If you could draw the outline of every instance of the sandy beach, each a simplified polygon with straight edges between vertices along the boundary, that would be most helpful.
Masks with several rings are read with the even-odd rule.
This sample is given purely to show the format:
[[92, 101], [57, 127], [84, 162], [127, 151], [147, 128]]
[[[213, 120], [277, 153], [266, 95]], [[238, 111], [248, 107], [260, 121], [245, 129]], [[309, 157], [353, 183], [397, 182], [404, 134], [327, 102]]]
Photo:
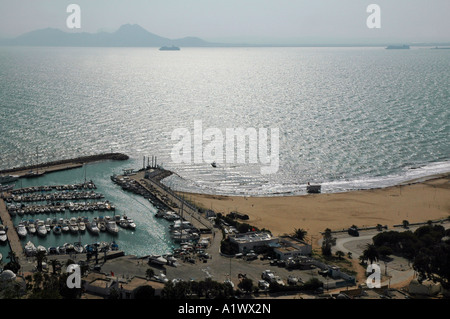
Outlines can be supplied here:
[[411, 223], [423, 222], [450, 217], [450, 173], [431, 177], [421, 181], [413, 181], [392, 187], [327, 194], [313, 194], [297, 196], [259, 197], [224, 196], [188, 193], [183, 193], [187, 199], [202, 207], [226, 214], [234, 210], [250, 216], [248, 223], [257, 227], [269, 229], [274, 235], [288, 234], [293, 233], [296, 228], [304, 228], [315, 242], [321, 237], [320, 233], [326, 229], [337, 230], [345, 229], [353, 225], [360, 227], [370, 227], [379, 224], [386, 225], [390, 228], [397, 224], [401, 224], [403, 220], [407, 220]]

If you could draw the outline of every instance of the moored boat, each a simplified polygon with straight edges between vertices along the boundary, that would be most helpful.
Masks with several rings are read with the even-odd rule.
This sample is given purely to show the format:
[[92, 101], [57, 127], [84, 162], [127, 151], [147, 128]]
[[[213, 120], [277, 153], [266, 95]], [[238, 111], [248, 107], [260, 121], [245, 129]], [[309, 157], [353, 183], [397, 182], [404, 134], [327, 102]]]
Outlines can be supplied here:
[[6, 229], [4, 225], [0, 225], [0, 243], [3, 244], [7, 243], [8, 240], [6, 232]]
[[45, 237], [47, 234], [47, 230], [45, 226], [43, 221], [39, 220], [36, 223], [36, 231], [38, 235], [38, 236]]
[[119, 231], [117, 224], [112, 220], [108, 220], [106, 223], [106, 230], [110, 233], [114, 235], [117, 235]]
[[33, 256], [35, 255], [37, 250], [34, 244], [30, 241], [25, 245], [25, 247], [24, 248], [26, 256]]
[[27, 235], [27, 230], [24, 224], [23, 223], [19, 223], [19, 225], [17, 227], [17, 231], [19, 238], [25, 238]]

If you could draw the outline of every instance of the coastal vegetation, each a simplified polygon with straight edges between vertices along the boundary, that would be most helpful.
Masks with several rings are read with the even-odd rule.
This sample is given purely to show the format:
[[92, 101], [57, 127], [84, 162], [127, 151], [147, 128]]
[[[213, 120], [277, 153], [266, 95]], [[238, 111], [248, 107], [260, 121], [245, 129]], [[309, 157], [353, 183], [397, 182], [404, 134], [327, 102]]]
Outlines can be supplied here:
[[387, 259], [389, 255], [395, 255], [404, 257], [413, 263], [413, 267], [419, 274], [421, 279], [429, 279], [435, 282], [441, 283], [444, 288], [450, 288], [450, 230], [446, 229], [441, 225], [433, 225], [429, 222], [427, 225], [419, 227], [413, 232], [409, 230], [403, 232], [391, 231], [378, 234], [373, 238], [373, 244], [369, 244], [363, 253], [364, 259], [370, 262]]

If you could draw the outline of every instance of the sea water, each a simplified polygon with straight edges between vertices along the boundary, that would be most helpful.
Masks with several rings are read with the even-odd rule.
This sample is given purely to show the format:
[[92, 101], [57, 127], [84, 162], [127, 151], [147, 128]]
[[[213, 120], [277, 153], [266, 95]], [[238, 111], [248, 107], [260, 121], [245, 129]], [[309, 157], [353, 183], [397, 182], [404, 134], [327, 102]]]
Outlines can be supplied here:
[[[450, 50], [436, 50], [413, 47], [409, 50], [387, 50], [379, 48], [187, 48], [174, 52], [160, 51], [156, 48], [72, 48], [0, 47], [0, 169], [106, 152], [123, 152], [132, 158], [126, 163], [91, 164], [88, 169], [90, 177], [119, 209], [136, 219], [138, 227], [134, 236], [122, 230], [118, 238], [135, 253], [147, 253], [156, 248], [139, 240], [140, 232], [147, 228], [145, 236], [163, 242], [161, 251], [171, 246], [163, 226], [152, 220], [147, 210], [152, 209], [146, 201], [138, 196], [118, 192], [108, 177], [122, 165], [141, 168], [143, 156], [157, 156], [157, 163], [177, 173], [163, 182], [177, 190], [219, 194], [267, 196], [304, 194], [307, 182], [322, 184], [322, 192], [332, 192], [389, 186], [408, 180], [450, 171]], [[172, 140], [172, 134], [177, 127], [193, 131], [195, 121], [202, 121], [204, 129], [249, 128], [279, 128], [279, 170], [273, 174], [262, 176], [259, 163], [222, 163], [214, 167], [208, 162], [175, 163], [171, 155], [177, 141]], [[26, 183], [50, 183], [79, 182], [82, 172], [73, 170], [52, 174]]]

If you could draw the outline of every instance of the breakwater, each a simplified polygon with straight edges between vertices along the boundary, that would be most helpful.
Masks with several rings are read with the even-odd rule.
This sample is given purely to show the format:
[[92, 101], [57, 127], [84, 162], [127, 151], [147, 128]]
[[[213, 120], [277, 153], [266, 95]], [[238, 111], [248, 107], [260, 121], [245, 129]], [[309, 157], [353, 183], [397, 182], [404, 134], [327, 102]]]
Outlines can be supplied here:
[[[129, 156], [125, 154], [119, 153], [106, 153], [102, 154], [99, 154], [79, 157], [70, 159], [66, 159], [44, 163], [20, 167], [16, 167], [8, 169], [0, 170], [0, 174], [4, 174], [15, 173], [24, 171], [24, 172], [37, 169], [42, 169], [46, 168], [62, 166], [59, 170], [79, 167], [81, 165], [88, 163], [106, 160], [114, 160], [119, 161], [128, 160]], [[51, 171], [56, 171], [56, 168]]]

